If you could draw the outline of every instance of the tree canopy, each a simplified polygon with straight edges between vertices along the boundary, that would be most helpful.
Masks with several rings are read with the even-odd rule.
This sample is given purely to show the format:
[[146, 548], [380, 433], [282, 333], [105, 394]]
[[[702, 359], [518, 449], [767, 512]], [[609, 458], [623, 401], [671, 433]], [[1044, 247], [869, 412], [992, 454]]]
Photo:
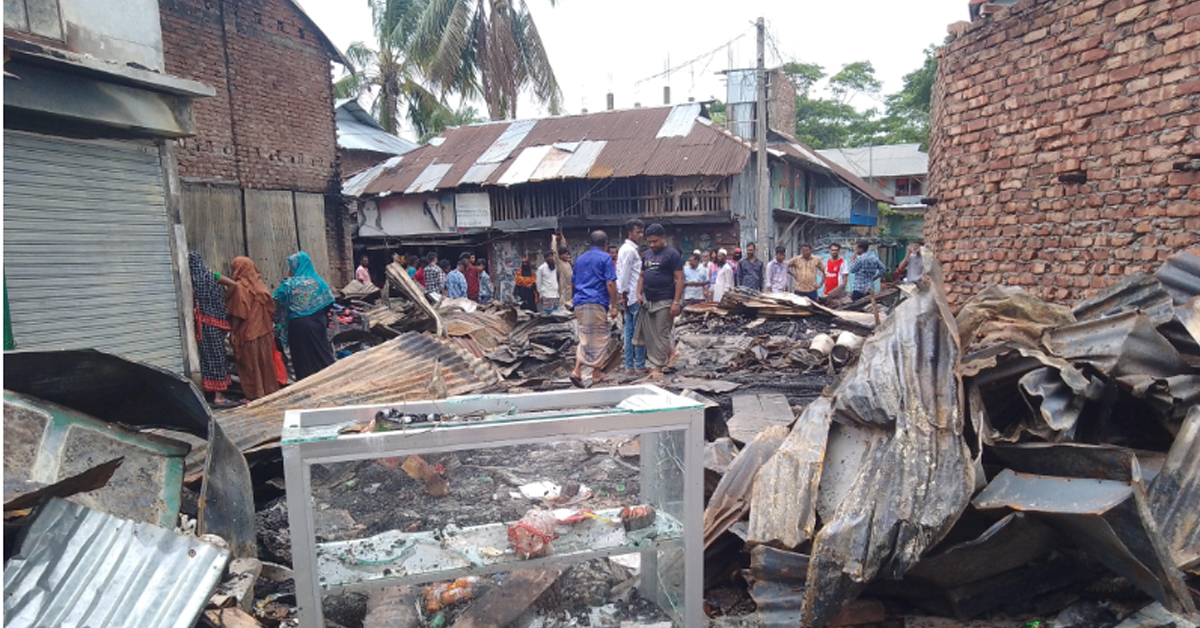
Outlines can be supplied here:
[[[920, 143], [923, 149], [927, 148], [930, 104], [933, 83], [936, 72], [936, 46], [925, 49], [925, 59], [921, 67], [904, 76], [901, 91], [880, 98], [882, 83], [876, 78], [874, 66], [868, 61], [860, 61], [846, 64], [831, 76], [818, 64], [798, 62], [785, 63], [782, 69], [797, 86], [795, 136], [801, 141], [815, 148], [855, 147], [873, 144]], [[858, 95], [878, 101], [884, 108], [872, 107], [859, 111], [850, 102]], [[825, 94], [818, 93], [816, 86], [825, 80]]]

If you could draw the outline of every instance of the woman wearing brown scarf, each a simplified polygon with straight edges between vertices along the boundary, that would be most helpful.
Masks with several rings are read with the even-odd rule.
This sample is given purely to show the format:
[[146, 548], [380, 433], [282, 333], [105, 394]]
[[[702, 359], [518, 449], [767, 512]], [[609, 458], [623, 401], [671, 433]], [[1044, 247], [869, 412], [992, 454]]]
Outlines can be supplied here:
[[256, 399], [279, 390], [274, 363], [274, 353], [273, 317], [275, 306], [271, 293], [261, 279], [260, 274], [253, 261], [247, 257], [237, 257], [231, 263], [234, 286], [228, 290], [226, 297], [226, 308], [231, 318], [231, 341], [242, 389], [247, 399]]

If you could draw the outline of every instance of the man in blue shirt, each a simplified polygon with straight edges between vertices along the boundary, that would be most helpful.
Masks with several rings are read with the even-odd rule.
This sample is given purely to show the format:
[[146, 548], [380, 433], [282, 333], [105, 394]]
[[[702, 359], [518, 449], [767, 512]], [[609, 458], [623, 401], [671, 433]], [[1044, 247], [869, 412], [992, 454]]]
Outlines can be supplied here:
[[575, 366], [571, 376], [572, 383], [579, 387], [584, 387], [583, 367], [591, 368], [593, 384], [605, 380], [602, 369], [610, 334], [609, 319], [617, 316], [616, 270], [611, 256], [606, 250], [607, 236], [604, 231], [596, 230], [590, 236], [591, 248], [576, 260], [573, 275], [574, 299], [574, 312], [579, 334]]
[[886, 274], [888, 268], [873, 254], [868, 253], [870, 243], [865, 240], [861, 240], [856, 245], [856, 254], [849, 267], [849, 273], [853, 279], [852, 300], [856, 301], [868, 295], [875, 280]]
[[467, 259], [460, 259], [458, 263], [457, 268], [449, 273], [446, 278], [446, 287], [449, 298], [467, 298], [468, 292], [468, 285], [465, 274], [468, 264]]

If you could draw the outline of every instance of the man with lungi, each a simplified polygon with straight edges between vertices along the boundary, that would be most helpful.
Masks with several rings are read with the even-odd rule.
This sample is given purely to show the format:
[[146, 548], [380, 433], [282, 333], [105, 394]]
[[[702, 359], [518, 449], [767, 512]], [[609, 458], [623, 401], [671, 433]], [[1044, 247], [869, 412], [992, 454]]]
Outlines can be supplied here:
[[617, 316], [616, 269], [609, 254], [606, 250], [607, 236], [604, 231], [598, 230], [590, 234], [590, 249], [577, 259], [572, 279], [574, 290], [574, 312], [579, 334], [575, 366], [571, 376], [572, 384], [584, 388], [583, 367], [589, 367], [592, 372], [592, 385], [605, 379], [602, 368], [607, 357], [607, 348], [609, 340], [609, 319]]
[[650, 248], [644, 255], [642, 271], [638, 287], [638, 294], [641, 310], [635, 332], [635, 344], [644, 345], [652, 377], [661, 377], [670, 360], [673, 349], [671, 334], [674, 318], [680, 314], [685, 281], [681, 253], [666, 244], [665, 231], [661, 224], [652, 224], [645, 229], [645, 236]]

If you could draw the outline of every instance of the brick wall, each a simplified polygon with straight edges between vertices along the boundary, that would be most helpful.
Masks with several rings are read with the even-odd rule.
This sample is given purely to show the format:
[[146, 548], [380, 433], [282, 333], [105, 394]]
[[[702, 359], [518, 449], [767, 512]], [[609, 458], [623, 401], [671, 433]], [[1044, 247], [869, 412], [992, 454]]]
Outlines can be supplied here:
[[330, 59], [332, 55], [310, 24], [289, 0], [159, 0], [166, 72], [197, 80], [214, 87], [216, 96], [195, 101], [194, 112], [199, 134], [178, 142], [179, 175], [194, 184], [232, 184], [244, 189], [287, 190], [325, 194], [328, 240], [332, 281], [339, 282], [350, 278], [349, 235], [341, 199]]
[[977, 22], [953, 24], [948, 42], [941, 50], [933, 106], [928, 195], [938, 201], [927, 213], [925, 233], [946, 271], [952, 302], [960, 303], [992, 282], [1020, 286], [1046, 299], [1072, 302], [1131, 273], [1153, 271], [1172, 253], [1195, 245], [1200, 231], [1200, 172], [1179, 171], [1176, 166], [1200, 154], [1200, 3], [1193, 0], [1025, 0]]
[[369, 168], [385, 161], [386, 161], [395, 155], [370, 151], [356, 150], [341, 150], [339, 153], [339, 161], [342, 177], [347, 179], [352, 176]]

